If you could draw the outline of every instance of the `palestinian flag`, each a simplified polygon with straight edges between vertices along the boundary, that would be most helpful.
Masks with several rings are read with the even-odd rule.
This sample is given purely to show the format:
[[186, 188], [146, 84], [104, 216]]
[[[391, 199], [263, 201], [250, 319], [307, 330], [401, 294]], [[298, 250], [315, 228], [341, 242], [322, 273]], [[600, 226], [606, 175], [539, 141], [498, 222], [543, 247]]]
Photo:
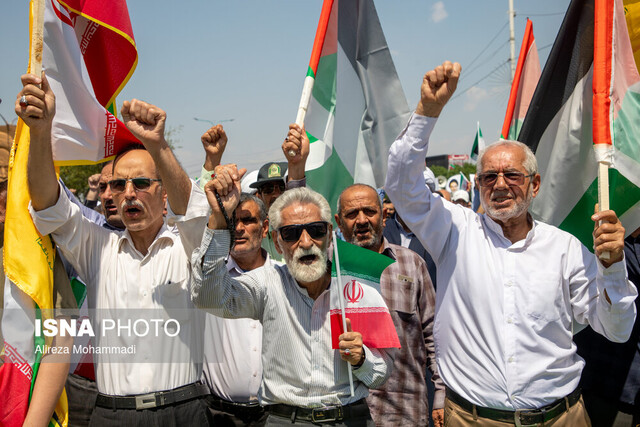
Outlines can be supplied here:
[[[559, 227], [575, 235], [589, 248], [593, 247], [592, 238], [593, 223], [590, 218], [598, 198], [598, 165], [593, 144], [605, 144], [605, 156], [612, 163], [609, 171], [610, 193], [610, 206], [617, 214], [629, 234], [640, 226], [640, 146], [636, 137], [640, 134], [640, 78], [631, 46], [639, 46], [638, 27], [627, 28], [627, 22], [636, 23], [640, 15], [637, 7], [627, 7], [627, 20], [624, 15], [625, 9], [622, 1], [574, 0], [570, 5], [543, 72], [518, 138], [533, 149], [537, 156], [542, 182], [540, 193], [533, 203], [531, 211], [536, 218]], [[631, 41], [629, 34], [635, 35]]]
[[[381, 295], [380, 284], [380, 277], [385, 269], [395, 261], [390, 258], [373, 251], [336, 239], [333, 243], [337, 245], [338, 252], [340, 275], [336, 269], [338, 262], [333, 261], [332, 266], [331, 301], [330, 312], [332, 343], [332, 349], [339, 349], [339, 335], [343, 333], [342, 313], [341, 308], [344, 303], [346, 317], [351, 321], [352, 330], [362, 334], [364, 344], [371, 348], [401, 348], [394, 324], [386, 304]], [[341, 277], [341, 284], [337, 281]]]
[[509, 100], [501, 135], [501, 139], [517, 140], [523, 121], [528, 109], [533, 95], [541, 75], [540, 63], [532, 27], [532, 23], [527, 17], [527, 22], [515, 73], [511, 88]]
[[477, 130], [470, 156], [472, 160], [476, 161], [478, 156], [479, 152], [485, 149], [485, 141], [482, 134], [479, 124], [477, 121]]
[[306, 79], [315, 79], [309, 107], [305, 120], [305, 127], [311, 142], [310, 154], [306, 164], [307, 185], [325, 196], [332, 207], [336, 206], [338, 196], [345, 187], [355, 182], [366, 183], [378, 188], [383, 185], [386, 174], [388, 149], [407, 122], [410, 112], [399, 80], [372, 0], [325, 0]]
[[56, 99], [56, 113], [53, 123], [53, 154], [57, 165], [93, 164], [114, 156], [122, 147], [138, 141], [115, 116], [115, 98], [129, 80], [137, 64], [137, 52], [125, 0], [104, 1], [98, 0], [46, 0], [44, 34], [43, 65]]

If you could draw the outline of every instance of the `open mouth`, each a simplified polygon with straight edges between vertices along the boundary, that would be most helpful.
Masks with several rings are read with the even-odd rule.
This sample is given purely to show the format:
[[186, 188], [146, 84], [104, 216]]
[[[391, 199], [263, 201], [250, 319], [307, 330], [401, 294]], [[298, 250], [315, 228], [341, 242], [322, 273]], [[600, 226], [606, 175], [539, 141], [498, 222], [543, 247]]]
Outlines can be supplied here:
[[137, 217], [142, 213], [142, 209], [134, 205], [129, 205], [131, 206], [127, 206], [124, 208], [124, 212], [127, 217], [133, 218]]
[[309, 254], [311, 255], [307, 255], [301, 256], [298, 260], [298, 262], [305, 265], [309, 265], [314, 263], [318, 258], [317, 255]]

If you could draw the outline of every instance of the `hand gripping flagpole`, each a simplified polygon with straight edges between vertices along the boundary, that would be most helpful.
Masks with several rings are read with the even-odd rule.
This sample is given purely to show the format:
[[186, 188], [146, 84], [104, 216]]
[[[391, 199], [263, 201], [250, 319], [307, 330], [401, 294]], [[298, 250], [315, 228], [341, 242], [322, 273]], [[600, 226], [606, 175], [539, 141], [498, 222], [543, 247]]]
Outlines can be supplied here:
[[[306, 114], [310, 101], [315, 80], [318, 65], [324, 42], [334, 0], [324, 0], [322, 8], [319, 22], [315, 37], [307, 75], [305, 79], [296, 118], [295, 123], [301, 127], [303, 126]], [[291, 158], [297, 154], [294, 150], [291, 150], [287, 153]]]
[[[334, 262], [336, 263], [337, 283], [337, 294], [340, 306], [343, 327], [343, 331], [346, 332], [347, 330], [346, 317], [346, 313], [343, 296], [343, 285], [340, 266], [338, 251], [338, 242], [335, 230], [332, 233], [334, 249]], [[347, 362], [351, 396], [353, 397], [355, 395], [354, 391], [352, 367], [351, 363]]]
[[[613, 110], [612, 97], [614, 84], [613, 59], [614, 53], [612, 45], [615, 29], [616, 2], [605, 0], [596, 0], [594, 4], [594, 43], [593, 66], [593, 98], [592, 103], [593, 137], [595, 157], [598, 164], [598, 199], [599, 211], [609, 210], [609, 187], [608, 170], [612, 163], [613, 155]], [[604, 260], [610, 260], [610, 251], [600, 253], [599, 259]], [[602, 224], [601, 220], [598, 225]]]

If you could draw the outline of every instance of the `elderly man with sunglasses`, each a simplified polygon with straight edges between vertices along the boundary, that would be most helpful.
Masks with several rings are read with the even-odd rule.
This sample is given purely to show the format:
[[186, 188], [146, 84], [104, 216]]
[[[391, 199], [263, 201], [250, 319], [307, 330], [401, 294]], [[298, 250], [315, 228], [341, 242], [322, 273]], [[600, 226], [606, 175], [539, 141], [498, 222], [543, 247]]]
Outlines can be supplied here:
[[[223, 263], [229, 252], [230, 236], [227, 227], [228, 213], [233, 211], [239, 199], [241, 175], [234, 166], [216, 167], [216, 178], [207, 184], [205, 192], [213, 211], [198, 254], [193, 260], [194, 274], [192, 297], [195, 304], [213, 314], [227, 318], [251, 318], [260, 320], [263, 325], [263, 375], [258, 397], [262, 405], [266, 405], [269, 415], [266, 426], [298, 424], [307, 425], [323, 421], [336, 426], [374, 426], [365, 399], [369, 388], [379, 387], [388, 377], [393, 361], [387, 350], [371, 349], [363, 345], [361, 334], [350, 330], [340, 336], [339, 350], [331, 349], [330, 291], [331, 278], [327, 251], [331, 242], [331, 211], [327, 202], [321, 195], [307, 188], [289, 189], [275, 201], [269, 212], [273, 236], [279, 251], [283, 253], [286, 265], [268, 265], [236, 278], [230, 277]], [[350, 395], [348, 364], [352, 365], [355, 394]], [[224, 203], [224, 212], [219, 208]]]
[[[45, 76], [22, 75], [23, 88], [18, 98], [27, 98], [25, 103], [16, 102], [16, 113], [29, 125], [31, 136], [28, 171], [28, 181], [31, 198], [30, 213], [41, 235], [51, 234], [64, 256], [87, 282], [87, 297], [92, 323], [97, 388], [99, 392], [90, 425], [208, 425], [208, 414], [203, 400], [208, 388], [200, 383], [204, 314], [194, 309], [188, 290], [190, 278], [190, 256], [201, 240], [209, 209], [204, 193], [187, 177], [164, 138], [165, 113], [157, 107], [138, 100], [124, 101], [120, 115], [128, 129], [145, 145], [118, 154], [113, 165], [113, 175], [108, 184], [115, 205], [126, 228], [123, 232], [108, 230], [84, 218], [77, 206], [71, 203], [56, 181], [52, 153], [52, 123], [55, 112], [55, 97]], [[177, 225], [179, 234], [169, 231], [162, 212], [168, 197], [168, 223]], [[123, 354], [122, 348], [133, 348]]]
[[[446, 62], [425, 74], [421, 88], [421, 99], [407, 126], [390, 149], [388, 173], [385, 188], [399, 213], [436, 261], [438, 281], [434, 330], [438, 370], [446, 386], [445, 426], [496, 426], [519, 425], [590, 426], [578, 387], [584, 362], [577, 354], [572, 338], [573, 321], [586, 324], [613, 341], [627, 341], [634, 322], [637, 290], [628, 280], [623, 260], [624, 230], [613, 211], [595, 213], [594, 256], [573, 236], [556, 228], [532, 219], [528, 207], [539, 191], [541, 179], [534, 154], [523, 144], [513, 141], [501, 141], [489, 146], [478, 158], [476, 177], [485, 214], [479, 214], [434, 196], [425, 185], [422, 173], [430, 134], [438, 116], [455, 90], [460, 73], [460, 64]], [[611, 254], [608, 260], [597, 259], [605, 250]]]

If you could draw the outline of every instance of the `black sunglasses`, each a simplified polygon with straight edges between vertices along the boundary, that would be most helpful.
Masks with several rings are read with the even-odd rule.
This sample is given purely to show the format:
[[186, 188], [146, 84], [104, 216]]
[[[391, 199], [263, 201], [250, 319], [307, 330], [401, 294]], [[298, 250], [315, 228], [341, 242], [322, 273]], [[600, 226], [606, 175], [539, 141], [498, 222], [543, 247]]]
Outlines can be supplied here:
[[478, 185], [485, 187], [491, 187], [496, 183], [499, 176], [503, 176], [505, 183], [510, 186], [516, 186], [524, 184], [526, 178], [533, 177], [535, 174], [526, 175], [520, 172], [510, 172], [500, 173], [491, 172], [487, 173], [482, 173], [477, 175]]
[[328, 223], [324, 221], [318, 221], [304, 224], [296, 224], [284, 226], [277, 229], [284, 242], [295, 242], [299, 240], [302, 234], [303, 230], [306, 230], [309, 235], [312, 239], [318, 239], [326, 236], [328, 229]]
[[144, 191], [148, 190], [152, 182], [161, 182], [161, 179], [154, 179], [143, 177], [136, 177], [138, 178], [119, 179], [115, 179], [108, 182], [110, 188], [112, 193], [120, 193], [125, 191], [126, 186], [127, 182], [131, 181], [136, 191]]
[[282, 194], [285, 190], [285, 185], [283, 182], [279, 182], [275, 184], [273, 183], [268, 183], [263, 185], [259, 187], [258, 191], [262, 194], [270, 194], [274, 192], [276, 187], [277, 186]]
[[104, 193], [106, 190], [108, 185], [109, 184], [105, 182], [101, 182], [100, 184], [99, 182], [98, 188], [100, 193]]

